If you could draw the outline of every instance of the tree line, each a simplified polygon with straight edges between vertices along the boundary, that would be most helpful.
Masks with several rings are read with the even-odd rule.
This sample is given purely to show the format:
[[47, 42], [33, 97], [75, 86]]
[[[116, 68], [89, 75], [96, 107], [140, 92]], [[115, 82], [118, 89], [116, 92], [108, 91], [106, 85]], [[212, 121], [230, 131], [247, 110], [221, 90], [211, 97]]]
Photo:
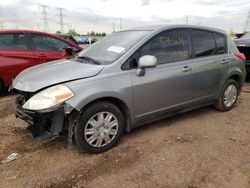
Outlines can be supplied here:
[[[92, 36], [105, 37], [106, 35], [106, 33], [104, 32], [98, 32], [90, 31], [89, 33], [88, 31], [86, 35], [88, 36]], [[76, 29], [71, 29], [66, 33], [69, 35], [75, 36], [79, 36], [82, 35], [78, 33], [74, 30]], [[61, 34], [61, 32], [59, 31], [57, 31], [56, 34]]]

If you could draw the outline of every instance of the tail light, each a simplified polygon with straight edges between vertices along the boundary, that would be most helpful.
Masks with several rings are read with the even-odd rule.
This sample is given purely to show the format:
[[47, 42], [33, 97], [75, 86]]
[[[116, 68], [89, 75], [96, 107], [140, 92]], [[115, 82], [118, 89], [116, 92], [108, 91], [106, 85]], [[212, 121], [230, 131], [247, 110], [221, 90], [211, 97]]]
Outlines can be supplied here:
[[246, 58], [244, 54], [239, 52], [237, 53], [234, 54], [234, 55], [239, 58], [239, 59], [245, 63], [246, 62]]

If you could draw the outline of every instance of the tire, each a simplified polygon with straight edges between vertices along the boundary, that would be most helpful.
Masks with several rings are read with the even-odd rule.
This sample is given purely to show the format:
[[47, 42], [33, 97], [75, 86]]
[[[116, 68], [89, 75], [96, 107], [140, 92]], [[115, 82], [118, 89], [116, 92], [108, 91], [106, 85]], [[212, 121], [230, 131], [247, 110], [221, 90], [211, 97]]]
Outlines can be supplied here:
[[[231, 110], [234, 106], [237, 101], [239, 94], [239, 83], [236, 81], [232, 79], [228, 79], [224, 85], [221, 93], [217, 102], [215, 106], [216, 109], [224, 112], [227, 111]], [[227, 97], [231, 99], [231, 103], [230, 100], [226, 100], [226, 93], [229, 93], [230, 87], [233, 90], [231, 94], [232, 95], [231, 97], [233, 98]]]
[[92, 153], [100, 153], [108, 150], [114, 146], [118, 141], [124, 132], [125, 124], [124, 116], [118, 107], [111, 103], [103, 101], [92, 104], [86, 109], [81, 115], [78, 123], [74, 130], [74, 135], [75, 141], [77, 145], [82, 151], [86, 151]]
[[2, 79], [0, 77], [0, 92], [1, 94], [4, 90], [4, 87]]

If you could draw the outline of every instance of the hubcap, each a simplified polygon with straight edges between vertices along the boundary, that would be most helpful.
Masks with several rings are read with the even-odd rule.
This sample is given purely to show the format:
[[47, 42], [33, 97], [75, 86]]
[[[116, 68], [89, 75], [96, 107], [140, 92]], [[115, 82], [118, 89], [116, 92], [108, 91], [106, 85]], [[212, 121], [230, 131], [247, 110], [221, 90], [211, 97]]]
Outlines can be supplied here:
[[232, 85], [228, 85], [224, 93], [224, 104], [226, 107], [230, 107], [235, 103], [237, 96], [237, 89], [235, 85], [231, 84]]
[[100, 112], [91, 117], [87, 123], [85, 127], [85, 131], [84, 132], [85, 138], [88, 143], [89, 144], [94, 147], [101, 147], [105, 146], [111, 142], [115, 137], [118, 131], [118, 121], [117, 119], [112, 113], [108, 112]]

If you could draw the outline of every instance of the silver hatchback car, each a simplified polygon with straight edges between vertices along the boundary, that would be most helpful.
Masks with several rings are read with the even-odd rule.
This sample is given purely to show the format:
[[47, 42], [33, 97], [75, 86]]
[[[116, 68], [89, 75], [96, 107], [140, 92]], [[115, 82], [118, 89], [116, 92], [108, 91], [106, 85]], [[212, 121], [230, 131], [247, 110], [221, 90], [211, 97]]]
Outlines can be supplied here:
[[93, 153], [103, 152], [113, 147], [117, 142], [124, 132], [144, 124], [172, 115], [185, 112], [205, 106], [212, 105], [222, 111], [228, 111], [234, 106], [240, 93], [246, 75], [244, 55], [239, 52], [231, 38], [223, 31], [211, 28], [185, 25], [173, 25], [171, 26], [148, 26], [114, 33], [99, 41], [87, 49], [82, 51], [74, 58], [55, 61], [29, 68], [18, 75], [14, 81], [10, 90], [18, 94], [15, 104], [15, 111], [16, 115], [29, 123], [28, 129], [32, 134], [34, 139], [40, 141], [49, 140], [66, 133], [70, 146], [75, 142], [80, 149]]

